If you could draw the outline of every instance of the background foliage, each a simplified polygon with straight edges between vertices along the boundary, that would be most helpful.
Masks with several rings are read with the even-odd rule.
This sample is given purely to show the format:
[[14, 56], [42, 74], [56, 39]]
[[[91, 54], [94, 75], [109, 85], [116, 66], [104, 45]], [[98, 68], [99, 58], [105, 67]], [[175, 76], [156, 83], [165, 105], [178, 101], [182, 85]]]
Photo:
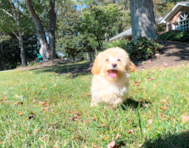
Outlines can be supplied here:
[[113, 47], [120, 47], [126, 50], [128, 53], [131, 59], [143, 60], [153, 56], [156, 52], [157, 51], [162, 48], [162, 45], [157, 42], [153, 40], [150, 40], [144, 37], [139, 37], [137, 41], [127, 41], [124, 39], [120, 39], [110, 42], [108, 42], [104, 43], [104, 49], [110, 48]]
[[[55, 7], [57, 16], [56, 26], [57, 24], [56, 33], [56, 50], [65, 55], [69, 58], [74, 60], [81, 57], [86, 52], [103, 50], [103, 45], [105, 41], [121, 32], [122, 32], [131, 27], [130, 18], [130, 9], [129, 0], [75, 0], [58, 0]], [[6, 36], [10, 36], [14, 39], [13, 34], [18, 33], [18, 28], [14, 20], [11, 16], [13, 14], [9, 1], [0, 0], [0, 40], [1, 44], [0, 59], [1, 66], [12, 63], [10, 58], [6, 57], [9, 52], [15, 53], [19, 53], [19, 49], [18, 42], [13, 42], [17, 48], [12, 48], [11, 51], [9, 50], [10, 48], [4, 38]], [[24, 39], [24, 45], [27, 49], [27, 42], [30, 41], [31, 35], [36, 35], [36, 30], [33, 22], [31, 16], [22, 0], [17, 0], [20, 4], [19, 10], [17, 10], [20, 16], [21, 27], [23, 31]], [[45, 32], [48, 32], [49, 20], [49, 0], [33, 0], [32, 4], [44, 27]], [[176, 0], [154, 0], [154, 10], [155, 14], [156, 22], [173, 8], [176, 3], [180, 1]], [[33, 53], [26, 51], [28, 61], [28, 65], [33, 59]], [[31, 43], [31, 44], [37, 53], [39, 52], [39, 42]], [[15, 54], [17, 60], [15, 62], [14, 66], [9, 66], [14, 67], [20, 64], [19, 54]], [[187, 40], [187, 33], [182, 34], [182, 41]], [[131, 43], [130, 48], [135, 46]], [[181, 36], [182, 32], [176, 35]], [[12, 40], [7, 38], [9, 43]], [[48, 41], [48, 36], [46, 33], [47, 39]], [[159, 28], [161, 30], [165, 28]]]

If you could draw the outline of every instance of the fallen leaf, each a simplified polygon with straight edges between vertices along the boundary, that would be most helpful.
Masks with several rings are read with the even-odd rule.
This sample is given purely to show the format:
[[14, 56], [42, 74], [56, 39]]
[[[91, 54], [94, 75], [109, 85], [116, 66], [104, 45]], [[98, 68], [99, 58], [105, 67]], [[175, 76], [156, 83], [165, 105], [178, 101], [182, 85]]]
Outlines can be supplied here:
[[184, 122], [189, 121], [189, 116], [182, 115], [181, 118], [182, 118], [182, 122]]
[[79, 114], [79, 112], [77, 111], [70, 111], [70, 113], [75, 114]]
[[135, 132], [131, 129], [129, 129], [128, 132], [130, 134]]
[[19, 112], [18, 115], [22, 116], [23, 114], [23, 112]]
[[44, 106], [48, 106], [49, 104], [45, 102], [40, 102], [40, 104]]
[[34, 99], [32, 102], [33, 103], [37, 103], [39, 102]]
[[149, 121], [148, 119], [148, 124], [151, 125], [152, 125], [153, 120], [151, 118]]
[[48, 111], [48, 107], [45, 107], [44, 110], [47, 111]]
[[4, 100], [8, 99], [6, 97], [2, 97], [3, 101]]
[[36, 92], [33, 93], [34, 95], [38, 93]]
[[70, 99], [72, 97], [71, 93], [68, 97]]
[[30, 119], [34, 119], [35, 116], [37, 116], [33, 113], [31, 113], [28, 117], [29, 121]]
[[43, 90], [46, 90], [47, 88], [48, 87], [43, 87]]
[[109, 125], [103, 124], [101, 124], [101, 127], [105, 127], [109, 128]]
[[149, 60], [148, 61], [147, 63], [151, 63], [153, 61]]
[[182, 121], [183, 122], [189, 121], [189, 116], [186, 116], [185, 113], [185, 109], [183, 112], [183, 113], [182, 117], [181, 115]]
[[135, 86], [139, 86], [139, 81], [136, 81], [134, 82]]
[[119, 137], [121, 135], [117, 134], [116, 139], [108, 144], [107, 147], [108, 148], [116, 148], [117, 146], [116, 145], [116, 141]]
[[64, 83], [68, 84], [71, 82], [68, 81]]
[[69, 117], [67, 118], [69, 121], [73, 121], [75, 119], [73, 117]]
[[17, 105], [23, 105], [23, 102], [16, 101], [14, 104]]
[[164, 105], [169, 106], [171, 105], [167, 103], [165, 99], [162, 99], [162, 103], [163, 101]]
[[87, 120], [89, 124], [91, 124], [91, 120], [89, 119]]
[[71, 111], [69, 112], [73, 114], [73, 117], [68, 117], [68, 120], [72, 121], [79, 120], [81, 115], [80, 115], [78, 111]]
[[159, 59], [160, 59], [160, 54], [155, 54], [156, 58]]
[[162, 116], [160, 117], [167, 118], [167, 115], [163, 114], [159, 114]]
[[152, 77], [148, 77], [148, 81], [154, 80], [154, 78]]
[[160, 107], [160, 111], [161, 110], [167, 109], [167, 107]]
[[107, 148], [116, 148], [116, 141], [113, 141], [111, 142], [107, 145]]
[[37, 129], [35, 129], [35, 133], [38, 133], [39, 130]]
[[166, 66], [169, 64], [165, 63], [163, 64]]

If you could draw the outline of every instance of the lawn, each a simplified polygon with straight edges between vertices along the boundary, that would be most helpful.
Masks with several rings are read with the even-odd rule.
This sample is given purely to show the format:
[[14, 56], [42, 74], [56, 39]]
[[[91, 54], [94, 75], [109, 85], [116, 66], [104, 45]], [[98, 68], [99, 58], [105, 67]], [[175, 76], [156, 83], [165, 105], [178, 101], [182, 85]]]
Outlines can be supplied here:
[[100, 147], [104, 148], [108, 144], [115, 139], [117, 134], [120, 135], [116, 142], [118, 147], [127, 147], [131, 148], [138, 147], [157, 147], [161, 148], [176, 147], [180, 147], [184, 148], [189, 146], [189, 93], [189, 66], [181, 66], [176, 68], [160, 69], [156, 68], [137, 72], [130, 74], [130, 97], [125, 104], [117, 109], [105, 109], [101, 106], [94, 108], [90, 107], [91, 96], [90, 89], [92, 75], [78, 75], [74, 77], [69, 74], [62, 75], [52, 68], [41, 69], [26, 71], [13, 71], [0, 73], [0, 147], [33, 147], [55, 147], [53, 148], [71, 147], [75, 148], [80, 147]]

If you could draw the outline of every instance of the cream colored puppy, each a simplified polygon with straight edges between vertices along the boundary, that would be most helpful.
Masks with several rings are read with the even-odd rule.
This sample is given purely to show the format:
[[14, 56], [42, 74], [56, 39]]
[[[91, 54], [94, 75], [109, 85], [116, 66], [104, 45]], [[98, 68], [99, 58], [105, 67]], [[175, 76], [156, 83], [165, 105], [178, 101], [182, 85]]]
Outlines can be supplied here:
[[129, 77], [129, 71], [131, 72], [135, 71], [135, 66], [130, 60], [128, 55], [125, 50], [118, 47], [114, 47], [116, 48], [110, 48], [104, 51], [100, 52], [97, 56], [95, 60], [91, 71], [92, 71], [93, 75], [92, 84], [91, 88], [92, 98], [91, 106], [95, 106], [99, 104], [105, 104], [108, 106], [113, 107], [117, 107], [118, 104], [122, 104], [128, 97]]

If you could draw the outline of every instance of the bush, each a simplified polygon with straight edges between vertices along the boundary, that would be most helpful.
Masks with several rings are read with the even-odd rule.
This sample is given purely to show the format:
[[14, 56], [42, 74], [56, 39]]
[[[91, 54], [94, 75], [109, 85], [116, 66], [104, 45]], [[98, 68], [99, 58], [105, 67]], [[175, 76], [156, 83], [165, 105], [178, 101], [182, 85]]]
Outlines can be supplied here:
[[187, 30], [183, 32], [183, 36], [181, 37], [180, 41], [183, 42], [189, 43], [189, 30]]
[[128, 53], [131, 59], [136, 59], [138, 60], [147, 59], [155, 54], [157, 50], [161, 49], [162, 47], [162, 45], [153, 40], [150, 40], [144, 37], [140, 37], [136, 40], [138, 41], [126, 41], [125, 39], [121, 39], [110, 42], [106, 42], [104, 45], [104, 49], [106, 49], [112, 47], [119, 47], [125, 49]]
[[172, 30], [172, 31], [167, 32], [159, 36], [160, 39], [164, 40], [177, 41], [181, 42], [185, 42], [189, 43], [189, 30], [184, 31], [184, 32], [176, 30]]
[[173, 30], [168, 32], [167, 32], [159, 36], [160, 39], [165, 40], [176, 41], [180, 41], [180, 40], [183, 36], [183, 32], [178, 30]]

